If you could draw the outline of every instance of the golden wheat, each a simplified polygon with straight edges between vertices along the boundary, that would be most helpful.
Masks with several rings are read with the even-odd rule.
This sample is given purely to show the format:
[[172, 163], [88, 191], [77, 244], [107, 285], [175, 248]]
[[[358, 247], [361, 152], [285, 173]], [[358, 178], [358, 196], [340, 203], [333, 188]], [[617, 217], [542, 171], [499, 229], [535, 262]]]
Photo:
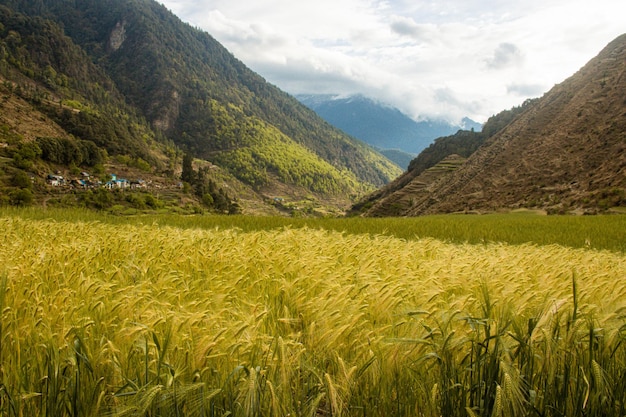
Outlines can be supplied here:
[[355, 235], [311, 229], [260, 231], [182, 229], [152, 225], [117, 225], [26, 220], [8, 216], [0, 219], [0, 302], [2, 318], [0, 329], [0, 413], [11, 415], [260, 415], [517, 415], [535, 410], [546, 415], [592, 413], [617, 416], [626, 402], [623, 377], [626, 361], [623, 333], [626, 307], [626, 258], [623, 254], [552, 246], [489, 244], [451, 244], [432, 239], [410, 241], [384, 236]]

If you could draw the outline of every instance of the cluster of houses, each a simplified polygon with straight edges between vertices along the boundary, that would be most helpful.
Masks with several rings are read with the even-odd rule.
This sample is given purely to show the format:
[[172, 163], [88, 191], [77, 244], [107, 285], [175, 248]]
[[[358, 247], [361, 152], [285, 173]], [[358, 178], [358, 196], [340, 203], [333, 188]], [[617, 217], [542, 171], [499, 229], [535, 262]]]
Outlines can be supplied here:
[[104, 183], [101, 181], [92, 177], [89, 173], [81, 171], [80, 178], [76, 178], [68, 179], [58, 174], [49, 174], [47, 177], [47, 182], [50, 186], [57, 187], [65, 187], [89, 189], [95, 188], [118, 189], [142, 189], [147, 188], [147, 182], [141, 179], [130, 180], [119, 178], [114, 174], [110, 175], [111, 179]]

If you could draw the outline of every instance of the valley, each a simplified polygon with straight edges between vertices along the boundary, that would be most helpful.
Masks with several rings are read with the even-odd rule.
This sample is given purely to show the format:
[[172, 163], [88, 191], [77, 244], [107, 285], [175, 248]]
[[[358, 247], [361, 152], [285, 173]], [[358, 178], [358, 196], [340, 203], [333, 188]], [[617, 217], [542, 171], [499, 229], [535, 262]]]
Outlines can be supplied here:
[[[321, 416], [382, 417], [626, 416], [626, 76], [626, 34], [615, 39], [576, 73], [541, 96], [493, 115], [480, 127], [430, 123], [432, 135], [420, 142], [412, 119], [363, 97], [324, 102], [342, 120], [330, 121], [248, 68], [208, 33], [183, 22], [160, 3], [150, 0], [0, 0], [0, 417], [198, 417]], [[499, 44], [489, 69], [522, 59], [514, 44]], [[388, 27], [405, 36], [415, 32], [408, 19]], [[373, 142], [356, 139], [364, 130]], [[342, 121], [362, 129], [350, 131]]]

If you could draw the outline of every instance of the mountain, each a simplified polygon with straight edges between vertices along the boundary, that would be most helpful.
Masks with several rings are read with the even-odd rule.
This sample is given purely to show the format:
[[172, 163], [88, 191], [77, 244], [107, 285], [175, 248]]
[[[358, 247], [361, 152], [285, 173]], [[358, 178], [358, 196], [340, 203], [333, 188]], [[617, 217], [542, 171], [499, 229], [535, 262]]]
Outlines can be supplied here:
[[378, 151], [383, 155], [400, 167], [406, 169], [415, 156], [415, 155], [396, 149], [379, 149]]
[[426, 120], [417, 122], [393, 107], [360, 95], [345, 97], [330, 95], [297, 95], [298, 100], [313, 110], [331, 124], [351, 135], [379, 149], [386, 150], [392, 149], [415, 155], [420, 153], [424, 149], [436, 138], [449, 135], [461, 129], [473, 130], [481, 130], [481, 125], [465, 117], [460, 126], [441, 120]]
[[350, 215], [361, 214], [372, 216], [386, 216], [401, 215], [421, 196], [427, 196], [431, 185], [441, 178], [446, 176], [456, 169], [488, 139], [506, 126], [518, 115], [534, 103], [537, 99], [528, 99], [520, 106], [505, 110], [489, 118], [482, 127], [482, 131], [470, 130], [459, 130], [455, 134], [438, 138], [425, 149], [415, 158], [409, 162], [407, 171], [390, 183], [366, 196], [352, 207], [349, 211]]
[[[212, 180], [225, 182], [232, 189], [246, 190], [243, 194], [257, 200], [266, 200], [279, 193], [285, 198], [315, 198], [338, 207], [346, 204], [352, 197], [382, 185], [401, 173], [397, 167], [375, 150], [326, 123], [312, 111], [247, 68], [208, 34], [183, 23], [163, 6], [153, 0], [85, 0], [78, 2], [59, 0], [0, 0], [0, 72], [8, 95], [21, 101], [34, 115], [41, 113], [54, 128], [56, 139], [68, 138], [85, 146], [92, 144], [104, 152], [103, 162], [134, 161], [140, 165], [148, 164], [151, 173], [175, 178], [181, 176], [183, 153], [195, 157], [194, 170], [210, 167], [204, 174], [221, 173]], [[13, 156], [24, 143], [37, 139], [41, 133], [25, 133], [8, 122], [6, 127], [16, 140], [6, 140], [5, 158]], [[68, 168], [60, 158], [52, 160], [38, 166], [39, 171]]]
[[413, 163], [413, 169], [356, 205], [355, 210], [365, 215], [394, 215], [411, 216], [439, 213], [468, 212], [489, 212], [498, 210], [539, 209], [552, 213], [594, 213], [626, 207], [626, 75], [626, 35], [622, 35], [606, 46], [601, 52], [574, 75], [554, 87], [541, 98], [527, 102], [516, 111], [509, 114], [511, 120], [506, 124], [498, 123], [490, 128], [486, 123], [484, 142], [461, 164], [446, 170], [438, 170], [440, 175], [424, 180], [424, 165]]

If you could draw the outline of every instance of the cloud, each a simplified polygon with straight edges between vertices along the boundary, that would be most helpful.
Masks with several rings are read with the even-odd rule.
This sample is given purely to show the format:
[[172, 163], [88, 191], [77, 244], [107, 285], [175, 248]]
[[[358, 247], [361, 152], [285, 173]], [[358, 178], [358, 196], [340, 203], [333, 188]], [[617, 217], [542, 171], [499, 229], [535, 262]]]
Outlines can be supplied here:
[[394, 16], [390, 25], [391, 30], [398, 35], [403, 36], [410, 37], [414, 39], [419, 40], [430, 37], [432, 31], [433, 25], [428, 26], [423, 24], [417, 24], [412, 18], [401, 16]]
[[517, 46], [511, 43], [503, 42], [505, 43], [500, 43], [494, 52], [493, 56], [486, 60], [487, 67], [491, 69], [500, 69], [512, 66], [519, 66], [523, 63], [524, 59], [522, 52]]
[[522, 84], [515, 83], [509, 84], [506, 88], [508, 93], [523, 97], [532, 97], [541, 95], [542, 93], [546, 91], [546, 87], [541, 84]]
[[309, 93], [362, 94], [393, 105], [415, 118], [433, 115], [453, 119], [468, 116], [481, 121], [498, 112], [544, 92], [543, 88], [562, 81], [577, 70], [624, 30], [621, 13], [623, 0], [547, 0], [500, 0], [489, 2], [478, 0], [319, 0], [313, 2], [295, 2], [291, 0], [256, 0], [252, 3], [227, 0], [160, 0], [182, 19], [205, 30], [225, 46], [238, 58], [273, 84], [290, 93]]
[[308, 93], [354, 94], [363, 89], [362, 80], [368, 77], [365, 69], [354, 63], [348, 58], [323, 59], [305, 54], [301, 54], [288, 57], [281, 61], [271, 61], [264, 60], [256, 62], [253, 66], [256, 71], [262, 74], [272, 83], [280, 82], [282, 87], [293, 94]]

